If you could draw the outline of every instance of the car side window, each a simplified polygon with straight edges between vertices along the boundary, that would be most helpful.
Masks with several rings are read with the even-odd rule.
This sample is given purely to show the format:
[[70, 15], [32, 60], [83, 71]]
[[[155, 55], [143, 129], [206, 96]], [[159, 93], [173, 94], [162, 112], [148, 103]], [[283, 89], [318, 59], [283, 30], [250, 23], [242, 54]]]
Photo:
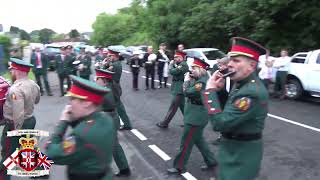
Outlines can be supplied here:
[[306, 54], [301, 54], [297, 56], [290, 61], [293, 63], [299, 63], [304, 64], [306, 59]]
[[320, 64], [320, 54], [319, 52], [316, 62], [318, 64]]
[[194, 57], [194, 56], [193, 53], [194, 55], [193, 51], [186, 51], [187, 57]]

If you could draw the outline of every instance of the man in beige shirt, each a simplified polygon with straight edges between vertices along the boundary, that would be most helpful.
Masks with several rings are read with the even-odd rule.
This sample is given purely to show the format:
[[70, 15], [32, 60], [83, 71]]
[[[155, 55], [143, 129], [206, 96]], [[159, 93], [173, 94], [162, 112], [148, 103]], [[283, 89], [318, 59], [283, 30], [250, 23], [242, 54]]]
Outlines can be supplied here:
[[2, 135], [1, 140], [1, 155], [2, 159], [0, 167], [0, 179], [11, 179], [6, 175], [5, 168], [2, 163], [5, 159], [13, 153], [19, 146], [19, 137], [7, 137], [7, 132], [9, 131], [23, 129], [34, 129], [36, 123], [36, 119], [33, 115], [34, 105], [38, 103], [40, 99], [40, 89], [38, 85], [33, 81], [28, 78], [28, 73], [32, 65], [22, 60], [15, 58], [11, 58], [10, 72], [11, 74], [13, 84], [10, 88], [8, 93], [6, 97], [6, 101], [3, 108], [4, 113], [5, 125]]

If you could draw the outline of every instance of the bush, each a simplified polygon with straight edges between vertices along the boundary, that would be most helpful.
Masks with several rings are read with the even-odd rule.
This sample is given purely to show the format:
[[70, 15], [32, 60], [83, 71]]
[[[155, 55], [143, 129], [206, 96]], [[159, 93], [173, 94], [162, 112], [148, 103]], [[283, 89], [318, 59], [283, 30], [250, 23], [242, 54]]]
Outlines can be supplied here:
[[6, 68], [7, 66], [7, 65], [10, 55], [9, 57], [9, 53], [10, 49], [9, 49], [11, 45], [11, 39], [8, 37], [4, 35], [0, 35], [0, 43], [3, 47], [4, 51], [4, 63], [0, 65], [2, 66], [3, 64]]

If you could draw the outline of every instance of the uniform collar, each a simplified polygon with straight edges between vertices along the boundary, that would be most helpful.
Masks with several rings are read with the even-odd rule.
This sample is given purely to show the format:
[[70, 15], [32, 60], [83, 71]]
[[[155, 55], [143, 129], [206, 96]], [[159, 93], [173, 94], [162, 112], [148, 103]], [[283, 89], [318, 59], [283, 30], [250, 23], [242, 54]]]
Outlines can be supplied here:
[[247, 77], [237, 82], [237, 88], [239, 88], [243, 85], [253, 80], [255, 80], [257, 75], [256, 76], [256, 72], [251, 73], [248, 77]]
[[18, 79], [13, 83], [16, 84], [23, 81], [28, 80], [28, 77], [25, 77], [23, 78]]

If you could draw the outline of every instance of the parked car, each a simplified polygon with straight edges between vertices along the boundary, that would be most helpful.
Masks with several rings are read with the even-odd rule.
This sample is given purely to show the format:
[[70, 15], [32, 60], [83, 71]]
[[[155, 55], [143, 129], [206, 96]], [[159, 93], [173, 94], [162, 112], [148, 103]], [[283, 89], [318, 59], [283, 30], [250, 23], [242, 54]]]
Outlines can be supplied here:
[[125, 60], [125, 61], [132, 56], [131, 55], [129, 52], [128, 53], [125, 46], [121, 45], [110, 45], [112, 46], [108, 46], [108, 49], [118, 50], [120, 52], [120, 56], [123, 58], [120, 60]]
[[290, 67], [288, 73], [286, 88], [286, 96], [290, 99], [298, 99], [305, 92], [313, 96], [320, 97], [320, 49], [315, 51], [303, 52], [297, 53], [292, 56]]
[[204, 60], [206, 62], [210, 65], [210, 69], [214, 67], [212, 66], [218, 62], [215, 60], [222, 58], [226, 56], [227, 55], [218, 49], [214, 48], [193, 48], [191, 49], [185, 49], [184, 52], [186, 52], [187, 56], [187, 63], [190, 69], [191, 69], [191, 65], [192, 65], [194, 60], [193, 57], [197, 57]]
[[47, 55], [49, 62], [49, 70], [53, 71], [54, 69], [55, 71], [55, 57], [56, 55], [60, 55], [60, 47], [62, 46], [56, 45], [52, 44], [54, 45], [48, 45], [44, 48], [43, 53]]
[[125, 58], [126, 63], [129, 64], [130, 58], [131, 58], [134, 51], [138, 53], [139, 53], [139, 57], [141, 60], [144, 56], [144, 55], [147, 51], [147, 46], [128, 46], [126, 49], [127, 53], [128, 53], [126, 57]]

